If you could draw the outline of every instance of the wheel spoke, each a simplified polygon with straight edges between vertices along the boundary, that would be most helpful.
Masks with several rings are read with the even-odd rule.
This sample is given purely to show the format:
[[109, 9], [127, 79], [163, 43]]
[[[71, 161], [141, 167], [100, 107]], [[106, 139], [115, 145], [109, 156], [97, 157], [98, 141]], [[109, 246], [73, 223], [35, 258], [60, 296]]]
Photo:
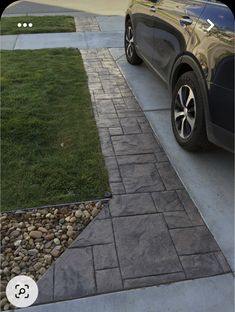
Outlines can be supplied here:
[[184, 132], [185, 128], [185, 124], [186, 118], [185, 116], [182, 120], [181, 126], [180, 129], [180, 134], [182, 138], [185, 138]]
[[127, 33], [128, 35], [129, 40], [130, 38], [130, 27], [128, 27]]
[[179, 102], [182, 108], [186, 107], [184, 106], [183, 95], [182, 93], [183, 87], [181, 87], [178, 93], [180, 101]]
[[189, 88], [189, 94], [187, 98], [186, 105], [184, 106], [188, 107], [188, 104], [189, 106], [190, 101], [195, 99], [193, 92], [191, 88]]
[[130, 38], [129, 40], [127, 33], [126, 35], [126, 42], [130, 43]]
[[127, 53], [129, 57], [132, 57], [132, 52], [133, 52], [132, 48], [132, 44], [130, 42], [127, 48]]
[[178, 117], [184, 116], [184, 112], [180, 111], [179, 112], [175, 112], [175, 119], [180, 118]]
[[187, 116], [187, 121], [189, 124], [191, 128], [191, 130], [193, 130], [195, 122], [195, 118], [191, 118], [190, 116]]

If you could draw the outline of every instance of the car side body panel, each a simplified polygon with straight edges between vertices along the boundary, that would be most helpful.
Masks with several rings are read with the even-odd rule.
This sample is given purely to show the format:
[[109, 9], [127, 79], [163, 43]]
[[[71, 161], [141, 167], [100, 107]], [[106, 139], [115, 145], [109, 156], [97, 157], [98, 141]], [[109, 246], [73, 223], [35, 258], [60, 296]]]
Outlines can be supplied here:
[[[211, 2], [200, 0], [160, 0], [156, 1], [144, 0], [133, 0], [127, 12], [128, 17], [130, 17], [134, 26], [134, 40], [136, 47], [136, 51], [141, 58], [167, 83], [171, 92], [180, 75], [186, 71], [193, 70], [197, 76], [200, 84], [202, 93], [206, 100], [205, 111], [206, 126], [208, 139], [212, 142], [230, 151], [233, 151], [234, 144], [234, 44], [235, 40], [234, 29], [234, 18], [230, 9], [218, 1]], [[208, 18], [216, 25], [208, 32], [209, 24]], [[192, 21], [190, 24], [182, 25], [181, 18]], [[156, 8], [155, 13], [148, 9], [154, 4]]]
[[153, 53], [153, 26], [152, 15], [151, 6], [153, 6], [153, 1], [147, 0], [135, 0], [137, 1], [132, 1], [131, 10], [131, 17], [132, 23], [134, 30], [134, 39], [135, 45], [138, 51], [143, 57], [150, 60]]
[[[204, 2], [199, 5], [198, 1], [190, 0], [181, 1], [173, 0], [160, 0], [156, 5], [156, 11], [154, 14], [154, 34], [153, 43], [154, 47], [153, 60], [153, 65], [160, 74], [164, 77], [166, 81], [169, 81], [172, 67], [178, 57], [186, 52], [188, 42], [199, 17], [202, 13], [205, 6]], [[196, 7], [194, 15], [190, 16], [187, 13], [187, 8], [190, 4], [192, 8]], [[191, 21], [191, 24], [187, 26], [183, 24], [183, 20], [187, 20]]]

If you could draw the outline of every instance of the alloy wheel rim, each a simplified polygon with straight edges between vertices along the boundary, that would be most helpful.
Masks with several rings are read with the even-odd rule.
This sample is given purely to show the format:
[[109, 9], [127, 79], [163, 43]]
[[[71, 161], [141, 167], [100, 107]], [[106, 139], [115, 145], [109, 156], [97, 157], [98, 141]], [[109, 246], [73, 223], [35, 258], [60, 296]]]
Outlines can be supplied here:
[[132, 27], [130, 26], [128, 26], [126, 33], [125, 39], [126, 43], [126, 52], [128, 57], [131, 58], [132, 58], [134, 50], [133, 33]]
[[186, 85], [183, 85], [179, 90], [175, 101], [174, 114], [174, 120], [177, 131], [179, 135], [182, 139], [186, 139], [190, 137], [193, 131], [195, 126], [196, 114], [196, 102], [194, 93], [190, 86]]

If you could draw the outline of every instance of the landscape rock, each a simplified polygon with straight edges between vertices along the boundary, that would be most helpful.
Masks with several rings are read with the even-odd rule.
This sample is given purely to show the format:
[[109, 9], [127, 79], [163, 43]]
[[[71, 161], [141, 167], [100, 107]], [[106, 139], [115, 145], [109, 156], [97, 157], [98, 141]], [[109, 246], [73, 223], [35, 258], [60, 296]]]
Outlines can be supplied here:
[[1, 267], [0, 268], [1, 280], [0, 289], [1, 311], [13, 309], [7, 300], [5, 292], [8, 281], [15, 276], [21, 274], [30, 276], [36, 281], [43, 275], [52, 264], [68, 247], [81, 232], [94, 216], [95, 217], [102, 208], [102, 203], [84, 202], [86, 203], [75, 204], [58, 208], [48, 208], [28, 210], [19, 210], [13, 213], [6, 213], [0, 214], [2, 247], [0, 258]]
[[72, 223], [76, 222], [76, 217], [71, 217], [70, 220], [71, 224]]
[[43, 233], [47, 233], [47, 229], [43, 227], [40, 227], [37, 229]]
[[47, 240], [50, 241], [54, 239], [54, 234], [52, 233], [45, 236], [46, 241]]
[[[10, 235], [12, 238], [17, 237], [20, 235], [20, 231], [19, 230], [15, 230], [11, 232]], [[5, 240], [9, 240], [9, 237], [5, 237]]]
[[58, 246], [54, 247], [55, 248], [51, 251], [51, 255], [54, 257], [58, 257], [60, 253], [61, 246]]
[[28, 255], [31, 256], [36, 256], [38, 254], [38, 250], [36, 249], [31, 249], [28, 251]]
[[42, 237], [42, 233], [43, 232], [39, 231], [33, 230], [35, 231], [31, 231], [29, 234], [30, 237], [35, 239], [40, 238]]
[[60, 240], [57, 238], [55, 238], [54, 241], [55, 245], [60, 245]]
[[81, 218], [83, 215], [82, 211], [81, 210], [77, 210], [75, 213], [75, 217], [77, 218]]
[[52, 256], [50, 255], [45, 255], [44, 258], [47, 264], [51, 264], [52, 260]]
[[20, 245], [22, 241], [23, 240], [18, 240], [14, 242], [14, 246], [16, 247], [20, 246]]
[[2, 299], [1, 298], [0, 305], [2, 307], [6, 306], [4, 305], [7, 304], [8, 301], [6, 297]]

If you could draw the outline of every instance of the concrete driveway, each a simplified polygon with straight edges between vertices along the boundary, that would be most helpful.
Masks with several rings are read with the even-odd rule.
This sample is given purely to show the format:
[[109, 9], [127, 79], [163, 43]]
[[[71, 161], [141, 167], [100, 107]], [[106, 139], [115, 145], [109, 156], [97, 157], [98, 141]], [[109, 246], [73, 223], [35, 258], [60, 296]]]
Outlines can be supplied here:
[[176, 142], [172, 132], [170, 118], [170, 107], [171, 99], [166, 86], [159, 77], [150, 71], [145, 65], [137, 66], [132, 66], [127, 63], [125, 58], [123, 49], [110, 49], [113, 55], [145, 114], [171, 162], [189, 193], [199, 209], [203, 217], [216, 239], [227, 258], [234, 271], [234, 178], [233, 155], [219, 148], [207, 153], [190, 153], [182, 149]]

